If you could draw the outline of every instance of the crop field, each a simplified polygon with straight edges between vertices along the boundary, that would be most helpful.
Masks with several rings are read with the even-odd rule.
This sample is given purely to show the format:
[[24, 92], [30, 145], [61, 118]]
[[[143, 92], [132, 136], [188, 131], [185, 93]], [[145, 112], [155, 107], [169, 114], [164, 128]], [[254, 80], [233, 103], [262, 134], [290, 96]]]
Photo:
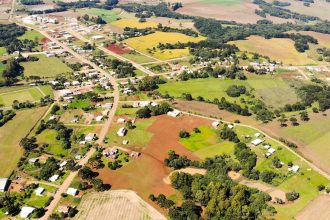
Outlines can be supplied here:
[[34, 101], [38, 101], [43, 97], [46, 95], [43, 90], [46, 90], [44, 89], [42, 90], [38, 87], [22, 87], [20, 88], [14, 87], [11, 88], [6, 90], [0, 89], [0, 105], [9, 106], [11, 106], [14, 100], [16, 100], [20, 102], [29, 101], [33, 102]]
[[87, 9], [81, 9], [77, 10], [78, 13], [91, 15], [94, 16], [100, 16], [106, 23], [110, 23], [114, 21], [115, 21], [121, 17], [118, 16], [120, 12], [117, 10], [110, 10], [95, 8], [89, 8]]
[[27, 76], [39, 76], [43, 78], [53, 78], [60, 74], [64, 74], [72, 72], [72, 69], [71, 69], [59, 59], [55, 57], [52, 57], [48, 58], [43, 56], [39, 56], [39, 60], [34, 62], [22, 62], [21, 64], [24, 68], [24, 75]]
[[262, 37], [258, 36], [252, 36], [247, 38], [247, 40], [234, 41], [230, 43], [234, 44], [239, 47], [239, 49], [243, 51], [254, 52], [264, 55], [268, 56], [272, 59], [277, 61], [281, 61], [285, 64], [302, 65], [316, 64], [314, 63], [316, 62], [308, 58], [306, 54], [298, 52], [294, 47], [294, 42], [290, 39], [284, 39], [278, 38], [266, 39]]
[[127, 190], [110, 190], [112, 191], [97, 193], [91, 193], [87, 194], [83, 197], [81, 202], [78, 206], [79, 213], [73, 218], [78, 220], [91, 219], [102, 220], [109, 219], [117, 220], [115, 219], [140, 220], [154, 219], [161, 220], [167, 219], [155, 209], [139, 197], [135, 192]]
[[134, 28], [139, 28], [139, 29], [151, 27], [157, 27], [158, 24], [155, 22], [147, 20], [146, 22], [139, 22], [139, 19], [134, 17], [135, 18], [123, 18], [119, 20], [113, 21], [111, 24], [115, 26], [123, 28], [127, 27]]
[[330, 215], [330, 211], [329, 207], [330, 201], [330, 196], [328, 195], [321, 195], [314, 200], [296, 216], [296, 219], [299, 220], [319, 219], [327, 219]]
[[[254, 23], [262, 18], [255, 14], [255, 10], [258, 6], [247, 0], [183, 0], [182, 3], [184, 7], [177, 10], [177, 12], [188, 15], [199, 16], [224, 20], [234, 21], [242, 23]], [[176, 2], [173, 0], [171, 0], [171, 2]]]
[[[195, 37], [188, 36], [180, 33], [166, 32], [156, 32], [154, 33], [149, 35], [138, 37], [128, 39], [124, 41], [126, 43], [137, 50], [144, 52], [147, 52], [147, 49], [151, 49], [154, 47], [158, 47], [156, 46], [160, 43], [167, 43], [174, 44], [178, 42], [184, 43], [189, 42], [197, 42], [202, 40], [206, 38], [200, 36], [195, 38]], [[173, 55], [170, 50], [164, 50], [164, 54], [163, 54], [158, 50], [154, 53], [155, 57], [158, 57], [162, 59], [167, 59], [179, 57], [183, 55], [188, 55], [189, 51], [186, 49], [181, 49], [177, 50], [172, 50]], [[179, 54], [180, 56], [177, 55]]]
[[15, 117], [0, 128], [0, 141], [1, 139], [0, 149], [2, 153], [0, 155], [0, 177], [7, 177], [12, 171], [16, 166], [17, 163], [23, 152], [23, 149], [19, 145], [20, 140], [27, 135], [32, 128], [47, 110], [47, 107], [43, 107], [41, 108], [37, 108], [19, 111], [17, 112]]
[[249, 88], [254, 88], [257, 96], [264, 100], [266, 104], [271, 106], [276, 107], [282, 106], [287, 103], [295, 103], [297, 100], [297, 96], [293, 88], [291, 88], [287, 82], [281, 78], [274, 78], [267, 76], [256, 76], [244, 81], [240, 80], [227, 80], [211, 78], [201, 79], [196, 79], [185, 81], [170, 81], [165, 84], [160, 85], [158, 91], [164, 94], [167, 92], [171, 95], [177, 97], [181, 97], [182, 93], [191, 93], [194, 98], [201, 95], [205, 99], [213, 100], [215, 98], [222, 99], [220, 98], [224, 97], [229, 101], [236, 101], [242, 98], [248, 99], [247, 95], [242, 95], [238, 98], [229, 97], [226, 93], [227, 88], [232, 85], [243, 85]]
[[129, 53], [124, 53], [122, 56], [128, 59], [140, 64], [143, 63], [152, 62], [156, 60], [154, 59], [153, 59], [149, 57], [148, 57], [136, 52], [131, 52]]

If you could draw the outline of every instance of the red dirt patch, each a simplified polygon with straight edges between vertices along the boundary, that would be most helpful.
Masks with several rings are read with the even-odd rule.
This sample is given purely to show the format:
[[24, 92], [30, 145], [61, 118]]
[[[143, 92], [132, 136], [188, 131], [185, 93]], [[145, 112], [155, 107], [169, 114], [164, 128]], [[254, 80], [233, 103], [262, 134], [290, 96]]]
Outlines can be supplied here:
[[42, 47], [43, 51], [49, 50], [48, 49], [48, 43], [52, 41], [51, 40], [45, 37], [41, 39]]
[[[178, 118], [173, 118], [165, 115], [156, 117], [157, 119], [148, 129], [149, 132], [153, 133], [153, 136], [147, 147], [141, 151], [141, 156], [118, 170], [114, 171], [110, 171], [109, 168], [105, 168], [99, 171], [100, 177], [104, 182], [112, 185], [112, 189], [130, 189], [136, 191], [145, 201], [150, 202], [148, 198], [150, 193], [158, 194], [162, 193], [166, 195], [174, 194], [174, 190], [171, 186], [164, 183], [163, 179], [168, 176], [171, 171], [168, 167], [165, 166], [163, 162], [166, 157], [169, 150], [175, 150], [178, 154], [186, 156], [191, 159], [198, 160], [198, 158], [178, 142], [179, 139], [178, 134], [181, 129], [185, 129], [190, 132], [193, 128], [210, 123], [208, 120], [196, 117], [188, 116], [182, 116]], [[160, 210], [158, 207], [151, 203], [154, 206], [164, 213], [164, 210]]]
[[129, 53], [131, 50], [128, 48], [122, 47], [116, 44], [111, 44], [106, 47], [106, 48], [111, 51], [117, 54], [122, 54]]

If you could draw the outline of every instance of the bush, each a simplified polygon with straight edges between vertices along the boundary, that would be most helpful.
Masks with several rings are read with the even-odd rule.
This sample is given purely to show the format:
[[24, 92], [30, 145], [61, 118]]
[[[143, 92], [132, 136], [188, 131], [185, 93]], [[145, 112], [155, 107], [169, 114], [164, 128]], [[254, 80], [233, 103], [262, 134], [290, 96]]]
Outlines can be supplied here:
[[179, 133], [179, 137], [182, 138], [186, 138], [190, 137], [190, 136], [189, 132], [185, 131], [186, 130], [181, 130]]
[[325, 186], [323, 184], [319, 184], [321, 185], [318, 185], [318, 190], [321, 191], [325, 189]]
[[286, 193], [286, 197], [288, 201], [293, 201], [298, 199], [300, 195], [299, 194], [298, 192], [292, 191], [293, 192]]

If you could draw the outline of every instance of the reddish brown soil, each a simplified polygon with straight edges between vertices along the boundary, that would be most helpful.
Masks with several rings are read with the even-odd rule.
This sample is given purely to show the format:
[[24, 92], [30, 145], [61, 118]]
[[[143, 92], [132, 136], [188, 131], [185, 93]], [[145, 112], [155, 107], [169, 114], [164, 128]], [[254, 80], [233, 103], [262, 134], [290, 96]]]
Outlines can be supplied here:
[[[150, 202], [148, 197], [151, 193], [158, 194], [162, 193], [166, 195], [174, 194], [174, 190], [171, 186], [164, 183], [163, 180], [172, 171], [164, 165], [163, 161], [167, 156], [167, 152], [172, 149], [181, 155], [185, 155], [191, 159], [195, 160], [199, 159], [178, 142], [179, 139], [178, 134], [181, 129], [185, 129], [190, 132], [193, 128], [206, 124], [210, 124], [208, 120], [190, 116], [182, 116], [178, 118], [174, 118], [164, 115], [162, 116], [158, 116], [156, 121], [148, 128], [149, 132], [153, 133], [153, 136], [146, 148], [141, 151], [141, 156], [118, 170], [114, 171], [110, 171], [109, 168], [99, 169], [100, 177], [104, 182], [112, 185], [112, 189], [130, 189], [136, 191], [145, 201]], [[157, 208], [154, 204], [150, 203]]]
[[128, 48], [120, 47], [119, 45], [115, 44], [110, 44], [112, 45], [108, 45], [106, 48], [111, 51], [117, 54], [122, 54], [129, 53], [131, 50]]
[[45, 37], [46, 38], [42, 38], [41, 40], [43, 52], [44, 51], [48, 50], [48, 45], [47, 45], [51, 40]]

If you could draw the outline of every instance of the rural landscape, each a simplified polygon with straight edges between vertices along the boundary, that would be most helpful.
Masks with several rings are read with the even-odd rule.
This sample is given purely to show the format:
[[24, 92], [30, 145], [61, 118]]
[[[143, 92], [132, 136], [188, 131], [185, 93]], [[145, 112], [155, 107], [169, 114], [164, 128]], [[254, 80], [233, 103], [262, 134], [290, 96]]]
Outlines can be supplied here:
[[0, 219], [83, 220], [166, 220], [270, 219], [279, 220], [330, 220], [330, 0], [174, 0], [0, 0]]

